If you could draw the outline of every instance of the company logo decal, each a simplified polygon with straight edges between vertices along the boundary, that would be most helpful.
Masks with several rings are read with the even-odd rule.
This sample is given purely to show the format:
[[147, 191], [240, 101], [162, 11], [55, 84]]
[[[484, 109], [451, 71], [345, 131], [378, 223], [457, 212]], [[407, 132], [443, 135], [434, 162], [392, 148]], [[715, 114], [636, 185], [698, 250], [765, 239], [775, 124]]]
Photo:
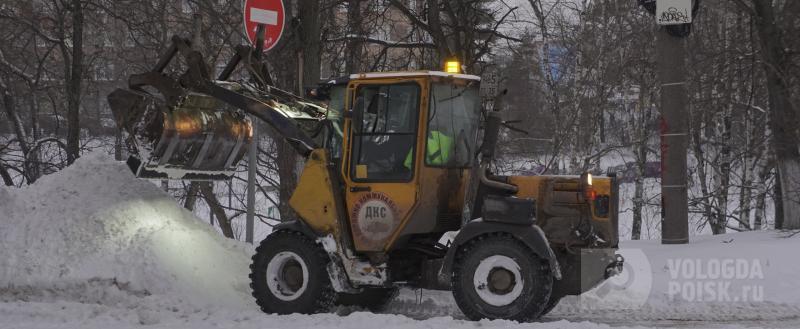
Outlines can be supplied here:
[[399, 213], [397, 205], [385, 194], [378, 192], [370, 192], [363, 195], [356, 203], [352, 210], [351, 216], [356, 222], [356, 228], [360, 236], [368, 240], [377, 241], [381, 241], [389, 237], [395, 228], [396, 224], [395, 220]]

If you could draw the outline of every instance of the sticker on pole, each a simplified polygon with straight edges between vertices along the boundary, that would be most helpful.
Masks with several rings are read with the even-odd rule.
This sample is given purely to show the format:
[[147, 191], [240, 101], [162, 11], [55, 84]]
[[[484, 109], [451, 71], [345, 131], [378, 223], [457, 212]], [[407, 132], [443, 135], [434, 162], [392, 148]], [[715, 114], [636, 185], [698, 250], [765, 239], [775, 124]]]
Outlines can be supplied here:
[[692, 0], [657, 0], [656, 5], [656, 11], [655, 15], [658, 25], [670, 25], [687, 24], [692, 22]]
[[264, 53], [274, 47], [280, 39], [284, 28], [284, 5], [282, 0], [246, 0], [244, 7], [244, 23], [245, 33], [251, 45], [255, 45], [257, 26], [262, 23], [265, 27], [265, 35], [263, 49]]

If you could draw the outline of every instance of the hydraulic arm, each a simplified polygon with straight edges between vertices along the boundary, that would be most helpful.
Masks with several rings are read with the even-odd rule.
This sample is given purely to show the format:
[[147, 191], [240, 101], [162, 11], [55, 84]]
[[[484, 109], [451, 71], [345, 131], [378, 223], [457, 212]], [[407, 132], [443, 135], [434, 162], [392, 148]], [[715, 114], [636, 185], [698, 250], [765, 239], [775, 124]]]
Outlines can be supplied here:
[[[216, 80], [211, 80], [209, 71], [201, 53], [192, 49], [189, 41], [176, 36], [172, 40], [172, 45], [151, 71], [130, 76], [128, 89], [117, 89], [107, 97], [119, 128], [128, 134], [127, 141], [131, 155], [128, 164], [138, 177], [167, 179], [208, 180], [225, 179], [231, 175], [252, 141], [252, 123], [247, 115], [257, 118], [269, 125], [277, 135], [282, 137], [302, 155], [306, 156], [318, 146], [303, 127], [314, 127], [326, 116], [326, 109], [295, 95], [272, 86], [266, 66], [260, 59], [260, 50], [245, 46], [237, 47], [234, 55]], [[248, 82], [236, 82], [228, 80], [238, 66], [244, 66], [250, 74]], [[178, 76], [167, 74], [169, 65], [181, 54], [185, 67]], [[181, 72], [178, 68], [170, 72]]]

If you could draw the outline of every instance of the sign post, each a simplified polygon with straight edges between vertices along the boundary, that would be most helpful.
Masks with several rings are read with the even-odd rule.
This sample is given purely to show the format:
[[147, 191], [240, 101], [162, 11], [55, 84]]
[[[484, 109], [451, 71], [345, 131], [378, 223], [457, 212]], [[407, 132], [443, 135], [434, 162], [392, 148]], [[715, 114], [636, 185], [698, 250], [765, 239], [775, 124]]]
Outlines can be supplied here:
[[255, 183], [258, 165], [257, 156], [259, 140], [256, 128], [257, 124], [253, 121], [252, 128], [252, 140], [248, 151], [249, 155], [248, 160], [248, 177], [247, 200], [247, 205], [245, 241], [252, 244], [254, 240], [255, 198]]
[[[264, 52], [266, 52], [273, 48], [279, 41], [283, 33], [285, 17], [283, 0], [246, 0], [243, 10], [245, 33], [251, 45]], [[255, 200], [256, 186], [255, 182], [257, 173], [257, 156], [259, 139], [257, 133], [255, 121], [252, 126], [253, 132], [253, 139], [249, 150], [248, 173], [247, 202], [247, 209], [245, 231], [245, 241], [249, 243], [254, 243]], [[263, 38], [263, 44], [257, 46], [255, 42]], [[260, 53], [255, 55], [260, 56]]]
[[484, 106], [484, 108], [490, 111], [494, 110], [494, 100], [497, 95], [498, 91], [498, 77], [495, 70], [489, 70], [483, 74], [481, 78], [480, 91], [481, 96]]

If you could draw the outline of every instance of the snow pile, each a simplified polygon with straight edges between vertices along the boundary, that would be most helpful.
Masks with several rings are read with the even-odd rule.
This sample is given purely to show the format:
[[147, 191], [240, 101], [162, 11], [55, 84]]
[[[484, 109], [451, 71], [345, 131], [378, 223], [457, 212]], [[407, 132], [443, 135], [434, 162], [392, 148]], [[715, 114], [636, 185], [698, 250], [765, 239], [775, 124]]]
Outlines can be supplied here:
[[106, 304], [129, 303], [131, 297], [144, 298], [170, 305], [198, 307], [218, 305], [234, 308], [254, 308], [248, 286], [249, 251], [244, 246], [224, 238], [205, 224], [201, 223], [152, 183], [134, 178], [125, 165], [111, 160], [106, 154], [88, 154], [61, 172], [44, 177], [32, 186], [13, 190], [0, 188], [0, 299], [69, 300]]

